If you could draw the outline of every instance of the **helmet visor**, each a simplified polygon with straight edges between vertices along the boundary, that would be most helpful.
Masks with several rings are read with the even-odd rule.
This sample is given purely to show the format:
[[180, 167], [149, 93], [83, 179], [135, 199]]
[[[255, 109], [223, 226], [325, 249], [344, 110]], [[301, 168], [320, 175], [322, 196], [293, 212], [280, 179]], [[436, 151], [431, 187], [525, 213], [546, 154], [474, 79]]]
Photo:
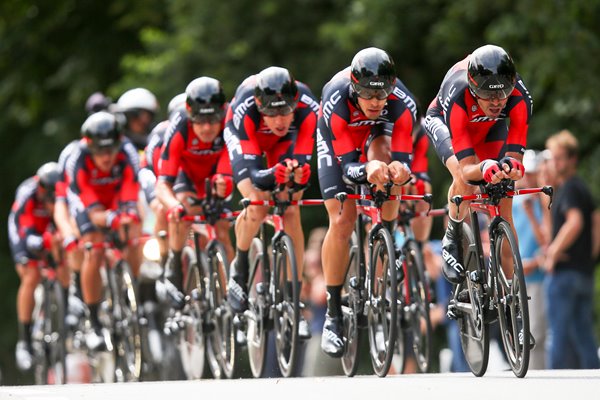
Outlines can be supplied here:
[[513, 90], [514, 86], [503, 89], [495, 90], [477, 89], [473, 90], [473, 94], [478, 98], [485, 100], [491, 100], [493, 99], [504, 100], [509, 97]]
[[354, 85], [354, 89], [357, 95], [361, 98], [366, 100], [370, 100], [374, 98], [379, 100], [383, 100], [387, 99], [390, 94], [392, 93], [394, 86], [390, 86], [386, 88], [375, 89], [373, 88], [368, 88], [358, 85]]
[[295, 111], [295, 105], [293, 106], [286, 104], [286, 105], [278, 107], [259, 107], [259, 109], [260, 113], [268, 117], [283, 116], [289, 115]]
[[202, 124], [207, 123], [212, 124], [221, 123], [223, 119], [224, 115], [224, 110], [217, 108], [208, 108], [204, 109], [200, 109], [196, 112], [190, 113], [190, 120], [194, 123]]

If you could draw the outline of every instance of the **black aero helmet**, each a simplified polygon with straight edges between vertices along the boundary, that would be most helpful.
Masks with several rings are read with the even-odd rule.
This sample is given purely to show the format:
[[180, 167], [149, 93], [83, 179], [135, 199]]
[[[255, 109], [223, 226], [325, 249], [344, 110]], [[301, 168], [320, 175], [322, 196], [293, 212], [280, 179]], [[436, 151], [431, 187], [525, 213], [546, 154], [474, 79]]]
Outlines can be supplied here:
[[121, 143], [121, 125], [115, 116], [109, 112], [100, 111], [88, 117], [82, 126], [81, 131], [82, 136], [88, 139], [88, 148], [93, 152], [97, 152], [103, 150], [114, 150], [118, 149]]
[[44, 164], [37, 170], [36, 175], [38, 179], [38, 185], [45, 189], [51, 197], [54, 196], [55, 188], [56, 183], [61, 180], [61, 170], [59, 164], [56, 162], [49, 162]]
[[225, 111], [224, 107], [226, 100], [225, 95], [222, 89], [220, 82], [216, 79], [208, 77], [199, 77], [190, 82], [186, 88], [186, 108], [189, 118], [195, 122], [220, 122], [224, 116]]
[[256, 76], [255, 97], [256, 104], [259, 112], [267, 116], [286, 115], [294, 111], [297, 105], [299, 94], [297, 85], [295, 80], [289, 71], [285, 68], [272, 66], [263, 70]]
[[389, 54], [383, 50], [373, 47], [360, 50], [354, 57], [351, 63], [351, 84], [354, 91], [359, 97], [370, 99], [374, 97], [382, 100], [388, 97], [393, 90], [396, 80], [395, 66], [393, 60]]
[[468, 84], [471, 93], [477, 97], [487, 100], [495, 96], [501, 99], [507, 98], [513, 90], [516, 84], [516, 69], [512, 59], [504, 49], [498, 46], [492, 45], [485, 45], [475, 50], [469, 57], [468, 68], [467, 72]]

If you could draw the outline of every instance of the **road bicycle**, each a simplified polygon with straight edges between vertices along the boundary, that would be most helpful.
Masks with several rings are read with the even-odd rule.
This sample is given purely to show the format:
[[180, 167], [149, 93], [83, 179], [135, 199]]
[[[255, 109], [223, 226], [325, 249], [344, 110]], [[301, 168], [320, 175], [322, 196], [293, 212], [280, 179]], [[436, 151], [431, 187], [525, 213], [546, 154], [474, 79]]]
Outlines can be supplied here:
[[31, 332], [34, 380], [36, 384], [66, 384], [66, 350], [65, 339], [66, 335], [65, 322], [65, 313], [66, 303], [65, 292], [57, 278], [56, 264], [53, 258], [49, 255], [39, 260], [37, 266], [41, 271], [41, 281], [35, 291], [35, 304], [32, 316], [32, 328]]
[[[385, 201], [415, 200], [431, 202], [431, 195], [390, 195], [391, 185], [386, 185], [385, 191], [371, 189], [371, 194], [349, 194], [341, 191], [335, 197], [343, 207], [346, 200], [358, 200], [356, 206], [359, 214], [350, 246], [349, 263], [345, 287], [344, 302], [342, 309], [344, 320], [344, 336], [347, 341], [342, 359], [342, 365], [346, 376], [352, 376], [356, 373], [362, 333], [361, 328], [368, 327], [369, 352], [373, 369], [378, 376], [385, 377], [389, 371], [399, 330], [398, 329], [398, 277], [401, 276], [402, 262], [396, 257], [393, 239], [390, 232], [382, 224], [382, 207]], [[363, 245], [365, 241], [365, 222], [360, 214], [370, 217], [372, 225], [366, 238], [369, 258], [365, 257]], [[361, 204], [366, 202], [371, 205]]]
[[[187, 295], [186, 308], [187, 318], [183, 318], [184, 324], [181, 340], [181, 353], [184, 369], [189, 378], [197, 379], [203, 376], [205, 359], [213, 378], [233, 377], [235, 367], [236, 347], [233, 334], [233, 314], [227, 304], [227, 282], [229, 270], [229, 263], [225, 247], [217, 240], [216, 223], [220, 220], [233, 220], [240, 212], [224, 211], [224, 201], [210, 195], [210, 182], [207, 181], [207, 196], [199, 202], [203, 210], [202, 215], [184, 216], [182, 220], [193, 222], [192, 237], [192, 246], [185, 246], [182, 256], [185, 280], [184, 290]], [[207, 242], [204, 248], [200, 242], [201, 235], [206, 236]]]
[[[481, 193], [470, 195], [456, 195], [450, 200], [459, 207], [463, 201], [470, 201], [469, 206], [470, 224], [463, 224], [463, 259], [466, 275], [464, 282], [455, 286], [448, 310], [448, 317], [458, 320], [462, 348], [468, 365], [475, 376], [483, 376], [487, 368], [489, 356], [489, 324], [498, 319], [504, 349], [510, 366], [514, 374], [521, 379], [527, 374], [530, 349], [530, 340], [528, 300], [522, 264], [515, 234], [509, 223], [500, 216], [500, 200], [514, 196], [541, 193], [549, 196], [551, 205], [553, 190], [551, 186], [514, 190], [512, 181], [504, 180], [497, 184], [480, 185]], [[485, 264], [478, 219], [483, 215], [491, 217], [488, 229], [490, 256]]]
[[[108, 333], [105, 337], [107, 353], [111, 354], [110, 364], [113, 369], [113, 379], [118, 382], [139, 381], [142, 368], [142, 341], [139, 317], [141, 313], [136, 281], [129, 263], [123, 257], [123, 250], [128, 246], [139, 245], [141, 239], [128, 239], [128, 226], [124, 226], [125, 240], [120, 239], [117, 232], [111, 231], [107, 233], [105, 241], [96, 243], [89, 242], [84, 244], [84, 248], [88, 251], [95, 249], [104, 249], [104, 258], [100, 270], [104, 293], [104, 298], [99, 309], [99, 318]], [[102, 362], [101, 355], [95, 353], [92, 357], [92, 362], [96, 367]], [[103, 374], [103, 379], [110, 380], [110, 376]]]
[[[298, 268], [292, 239], [284, 232], [283, 216], [288, 206], [306, 206], [323, 205], [323, 200], [317, 199], [291, 200], [295, 189], [291, 188], [285, 193], [281, 193], [286, 189], [278, 188], [273, 193], [272, 200], [251, 201], [250, 199], [242, 199], [241, 203], [244, 208], [251, 206], [272, 207], [272, 214], [268, 214], [260, 229], [259, 236], [253, 239], [250, 250], [250, 262], [248, 308], [243, 315], [243, 321], [237, 323], [241, 328], [246, 330], [246, 340], [251, 370], [254, 377], [261, 377], [264, 371], [267, 348], [267, 338], [270, 330], [274, 330], [277, 360], [281, 374], [285, 377], [296, 375], [298, 367], [299, 347], [298, 328], [301, 310], [300, 297], [301, 283], [297, 275]], [[267, 224], [275, 228], [272, 236], [267, 233]]]

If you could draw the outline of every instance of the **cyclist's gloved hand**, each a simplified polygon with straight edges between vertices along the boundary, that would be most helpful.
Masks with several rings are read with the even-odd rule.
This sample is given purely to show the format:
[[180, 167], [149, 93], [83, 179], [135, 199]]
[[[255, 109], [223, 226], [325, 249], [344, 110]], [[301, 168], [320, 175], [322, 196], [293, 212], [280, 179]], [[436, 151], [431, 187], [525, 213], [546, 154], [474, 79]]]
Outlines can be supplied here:
[[106, 227], [111, 229], [113, 230], [117, 230], [119, 229], [121, 225], [120, 218], [120, 213], [115, 210], [108, 210], [106, 214]]
[[523, 177], [525, 173], [525, 169], [523, 164], [518, 160], [514, 158], [506, 156], [501, 159], [498, 163], [504, 168], [505, 163], [508, 167], [508, 171], [505, 170], [507, 174], [509, 174], [510, 178], [514, 180]]
[[28, 235], [26, 239], [26, 245], [27, 249], [33, 252], [38, 252], [42, 250], [48, 250], [51, 248], [52, 238], [52, 234], [46, 230], [42, 235], [32, 234]]
[[186, 213], [185, 207], [180, 203], [179, 203], [175, 206], [170, 208], [167, 212], [167, 220], [169, 221], [178, 222], [182, 216], [184, 216]]
[[299, 166], [294, 169], [294, 182], [297, 184], [301, 186], [305, 186], [307, 185], [311, 175], [311, 170], [309, 162], [304, 164], [300, 166]]
[[289, 182], [290, 174], [292, 170], [286, 163], [291, 160], [287, 159], [282, 162], [277, 164], [273, 167], [273, 171], [276, 183], [282, 185], [280, 184], [285, 184]]
[[483, 179], [487, 182], [492, 184], [495, 174], [502, 171], [499, 163], [494, 160], [488, 159], [481, 162], [480, 169], [483, 175]]
[[68, 252], [72, 251], [76, 249], [78, 245], [78, 240], [76, 236], [71, 235], [66, 237], [65, 237], [62, 244], [65, 251]]
[[233, 192], [234, 185], [233, 184], [233, 179], [230, 175], [216, 174], [211, 177], [211, 184], [214, 189], [214, 194], [219, 197], [224, 199], [229, 197]]

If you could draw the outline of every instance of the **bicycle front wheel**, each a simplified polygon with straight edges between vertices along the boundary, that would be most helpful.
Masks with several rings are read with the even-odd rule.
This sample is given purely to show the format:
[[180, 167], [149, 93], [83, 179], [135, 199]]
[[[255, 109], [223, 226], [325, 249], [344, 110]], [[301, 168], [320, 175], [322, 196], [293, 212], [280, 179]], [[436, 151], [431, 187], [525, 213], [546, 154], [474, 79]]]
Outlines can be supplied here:
[[[249, 252], [251, 265], [249, 288], [247, 319], [247, 343], [250, 367], [253, 377], [260, 378], [264, 371], [267, 348], [267, 341], [268, 331], [267, 327], [268, 317], [268, 310], [266, 305], [268, 282], [265, 274], [268, 266], [264, 265], [266, 259], [262, 242], [260, 238], [254, 238]], [[234, 335], [232, 334], [233, 340], [235, 341]]]
[[113, 308], [114, 323], [115, 363], [115, 379], [118, 381], [123, 381], [127, 382], [139, 380], [141, 374], [142, 364], [142, 349], [139, 316], [139, 298], [131, 269], [128, 263], [121, 259], [114, 267], [113, 272], [114, 281], [113, 284], [113, 295], [114, 299]]
[[205, 364], [206, 344], [204, 331], [202, 321], [202, 315], [205, 292], [204, 283], [196, 258], [194, 250], [189, 247], [185, 247], [181, 257], [184, 262], [184, 271], [186, 271], [184, 290], [189, 297], [189, 307], [184, 308], [183, 326], [180, 334], [179, 345], [180, 355], [184, 373], [188, 379], [199, 379], [203, 377]]
[[495, 284], [498, 312], [498, 317], [502, 340], [508, 362], [514, 374], [520, 378], [524, 377], [528, 370], [530, 347], [530, 336], [528, 306], [528, 299], [524, 277], [523, 269], [517, 242], [511, 227], [506, 221], [500, 221], [494, 231], [495, 236], [494, 253], [497, 266]]
[[429, 286], [426, 280], [425, 273], [425, 267], [421, 251], [417, 244], [414, 240], [410, 240], [406, 244], [403, 250], [406, 260], [407, 265], [409, 294], [408, 312], [409, 328], [408, 333], [412, 339], [413, 352], [420, 371], [424, 373], [429, 371], [432, 348], [432, 329], [429, 311]]
[[274, 271], [275, 297], [273, 301], [275, 338], [277, 358], [280, 370], [284, 377], [294, 376], [296, 372], [299, 342], [298, 333], [298, 327], [300, 315], [299, 296], [300, 286], [298, 282], [296, 258], [291, 238], [284, 234], [274, 245]]
[[397, 326], [397, 283], [395, 251], [391, 236], [387, 229], [382, 228], [377, 230], [374, 234], [370, 234], [369, 254], [368, 297], [367, 312], [370, 355], [374, 372], [381, 377], [387, 376], [394, 354]]
[[483, 283], [484, 277], [480, 277], [478, 282], [471, 279], [473, 273], [479, 273], [478, 262], [475, 239], [471, 230], [467, 224], [463, 224], [463, 257], [467, 276], [464, 282], [460, 283], [456, 289], [459, 294], [464, 293], [467, 301], [464, 305], [465, 311], [461, 311], [457, 322], [459, 327], [461, 345], [466, 361], [474, 375], [480, 377], [484, 375], [488, 365], [489, 355], [489, 325], [484, 320], [485, 311], [484, 308], [484, 292]]

